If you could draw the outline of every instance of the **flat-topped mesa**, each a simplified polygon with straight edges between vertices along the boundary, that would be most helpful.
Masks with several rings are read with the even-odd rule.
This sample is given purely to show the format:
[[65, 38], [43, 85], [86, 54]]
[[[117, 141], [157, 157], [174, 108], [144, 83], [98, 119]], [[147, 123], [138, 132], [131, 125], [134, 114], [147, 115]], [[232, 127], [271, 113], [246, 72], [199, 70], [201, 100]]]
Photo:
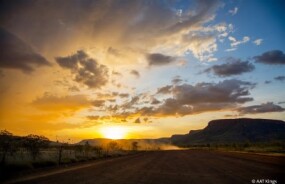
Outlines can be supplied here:
[[281, 141], [285, 141], [285, 122], [280, 120], [262, 119], [256, 119], [242, 118], [240, 119], [223, 119], [213, 120], [208, 123], [208, 126], [201, 130], [190, 131], [189, 134], [183, 135], [176, 135], [172, 136], [172, 143], [179, 145], [197, 144], [214, 143], [241, 143], [249, 141], [250, 142], [262, 142]]
[[229, 123], [233, 124], [250, 123], [266, 123], [281, 124], [285, 122], [280, 120], [264, 119], [259, 119], [243, 118], [239, 118], [237, 119], [221, 119], [213, 120], [208, 123], [208, 126], [223, 125], [221, 124], [226, 125], [230, 124]]

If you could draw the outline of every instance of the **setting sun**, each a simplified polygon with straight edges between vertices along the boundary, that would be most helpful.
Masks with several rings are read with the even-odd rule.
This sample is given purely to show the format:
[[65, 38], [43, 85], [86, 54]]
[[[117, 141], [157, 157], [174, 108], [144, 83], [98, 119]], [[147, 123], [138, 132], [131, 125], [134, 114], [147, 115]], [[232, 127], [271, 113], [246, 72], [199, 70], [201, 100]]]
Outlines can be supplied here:
[[285, 184], [285, 37], [285, 0], [90, 0], [46, 0], [42, 1], [28, 0], [15, 1], [9, 0], [0, 0], [0, 179], [0, 183], [58, 183], [62, 184], [79, 183], [154, 184], [199, 183], [255, 183]]
[[120, 127], [103, 127], [101, 131], [103, 135], [105, 138], [114, 139], [121, 139], [125, 138], [126, 134], [126, 130], [124, 128]]

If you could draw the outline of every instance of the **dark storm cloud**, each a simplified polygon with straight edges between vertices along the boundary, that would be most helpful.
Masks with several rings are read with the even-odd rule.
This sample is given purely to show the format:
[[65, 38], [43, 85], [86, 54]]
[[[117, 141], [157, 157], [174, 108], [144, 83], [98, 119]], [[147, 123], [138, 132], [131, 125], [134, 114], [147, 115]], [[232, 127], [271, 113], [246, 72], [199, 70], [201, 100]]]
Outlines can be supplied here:
[[15, 35], [0, 27], [0, 46], [1, 50], [0, 55], [0, 67], [4, 69], [4, 68], [9, 69], [17, 69], [22, 71], [26, 73], [29, 73], [33, 71], [38, 67], [45, 66], [50, 66], [50, 63], [42, 56], [34, 51], [32, 47]]
[[280, 65], [285, 64], [285, 53], [282, 52], [284, 51], [278, 50], [273, 50], [265, 52], [261, 55], [260, 55], [253, 57], [254, 60], [259, 63], [275, 65]]
[[72, 86], [68, 87], [68, 90], [72, 92], [79, 92], [81, 90], [77, 87], [75, 86]]
[[131, 70], [130, 73], [131, 74], [137, 77], [138, 79], [140, 77], [140, 73], [136, 70]]
[[282, 81], [282, 82], [285, 81], [285, 76], [278, 76], [274, 78], [275, 80]]
[[152, 106], [147, 107], [143, 107], [137, 110], [134, 114], [139, 114], [149, 116], [182, 116], [192, 114], [197, 114], [205, 112], [224, 110], [230, 110], [235, 108], [241, 104], [246, 102], [253, 101], [253, 97], [249, 97], [250, 93], [249, 90], [256, 86], [255, 84], [248, 82], [237, 80], [231, 79], [233, 80], [225, 80], [221, 82], [217, 83], [199, 83], [195, 85], [186, 84], [174, 86], [170, 88], [167, 85], [167, 89], [174, 95], [170, 98], [164, 99], [160, 105], [156, 107]]
[[251, 83], [232, 79], [234, 80], [225, 80], [219, 83], [199, 83], [194, 86], [187, 84], [176, 86], [172, 89], [173, 94], [173, 98], [169, 98], [165, 100], [163, 104], [155, 110], [156, 113], [164, 115], [183, 115], [199, 113], [210, 111], [216, 111], [231, 108], [238, 104], [241, 104], [253, 100], [253, 98], [247, 96], [251, 93], [249, 93], [249, 89], [253, 88], [255, 85]]
[[274, 102], [269, 102], [259, 105], [255, 105], [244, 107], [239, 108], [238, 111], [239, 112], [241, 113], [239, 114], [255, 114], [259, 113], [276, 112], [281, 112], [285, 111], [285, 109], [282, 107], [273, 103]]
[[216, 103], [214, 102], [221, 103], [243, 103], [248, 101], [252, 101], [252, 98], [244, 97], [250, 94], [248, 89], [254, 88], [255, 84], [248, 82], [232, 79], [230, 80], [225, 80], [221, 82], [217, 83], [199, 83], [194, 86], [187, 84], [177, 86], [173, 89], [173, 93], [176, 99], [182, 103], [188, 104], [203, 103]]
[[150, 53], [152, 54], [147, 54], [146, 56], [149, 66], [157, 66], [166, 65], [172, 63], [174, 60], [175, 62], [175, 57], [165, 55], [158, 53]]
[[79, 83], [85, 84], [86, 85], [90, 88], [99, 88], [105, 85], [108, 81], [108, 68], [104, 65], [99, 64], [95, 59], [89, 57], [85, 52], [81, 50], [76, 53], [70, 56], [64, 57], [55, 57], [56, 61], [62, 68], [69, 69], [74, 76], [75, 76], [74, 80]]
[[236, 106], [234, 105], [236, 104], [226, 103], [201, 103], [193, 105], [183, 104], [182, 104], [178, 101], [176, 99], [170, 98], [168, 99], [166, 99], [162, 105], [156, 109], [155, 108], [152, 112], [152, 115], [171, 116], [183, 116], [192, 114], [196, 114], [214, 111], [224, 110], [228, 110]]
[[219, 65], [215, 65], [205, 70], [205, 72], [212, 72], [216, 75], [222, 77], [226, 77], [234, 75], [239, 75], [246, 72], [250, 72], [254, 70], [255, 68], [253, 64], [252, 64], [248, 61], [242, 61], [238, 59], [231, 59], [233, 60], [224, 64]]

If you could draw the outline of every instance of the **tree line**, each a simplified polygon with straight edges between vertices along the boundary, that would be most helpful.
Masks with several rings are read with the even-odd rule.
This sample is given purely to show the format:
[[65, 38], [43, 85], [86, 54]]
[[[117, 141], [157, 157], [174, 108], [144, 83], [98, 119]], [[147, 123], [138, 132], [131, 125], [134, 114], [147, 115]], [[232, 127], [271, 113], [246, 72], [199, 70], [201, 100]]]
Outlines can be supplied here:
[[[6, 161], [8, 155], [13, 157], [17, 153], [22, 153], [24, 152], [29, 154], [34, 162], [41, 154], [45, 150], [55, 150], [57, 157], [56, 161], [58, 165], [61, 165], [63, 160], [63, 153], [67, 154], [66, 152], [70, 151], [74, 153], [76, 157], [84, 157], [85, 159], [90, 157], [91, 153], [95, 153], [98, 157], [107, 156], [111, 153], [119, 150], [123, 150], [121, 146], [115, 141], [109, 142], [104, 148], [101, 146], [91, 146], [87, 140], [83, 145], [75, 144], [70, 144], [66, 142], [54, 142], [50, 141], [47, 137], [38, 135], [31, 134], [26, 136], [20, 137], [21, 136], [16, 136], [6, 130], [0, 130], [0, 145], [1, 161], [1, 165], [5, 165]], [[131, 151], [137, 151], [139, 147], [137, 142], [132, 142], [131, 147]]]
[[8, 154], [13, 155], [18, 151], [21, 149], [26, 149], [30, 154], [34, 161], [39, 155], [40, 153], [40, 150], [48, 147], [49, 145], [50, 140], [46, 137], [32, 134], [23, 137], [15, 136], [11, 133], [6, 130], [1, 130], [0, 133], [0, 150], [2, 154], [1, 163], [1, 164], [5, 164], [6, 158]]

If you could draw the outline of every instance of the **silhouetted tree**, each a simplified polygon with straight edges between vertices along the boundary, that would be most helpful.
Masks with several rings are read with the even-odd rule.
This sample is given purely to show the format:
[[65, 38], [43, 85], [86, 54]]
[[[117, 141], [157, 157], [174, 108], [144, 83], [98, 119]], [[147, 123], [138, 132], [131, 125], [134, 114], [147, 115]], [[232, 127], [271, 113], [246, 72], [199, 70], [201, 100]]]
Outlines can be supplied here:
[[107, 148], [108, 151], [114, 151], [119, 149], [119, 146], [117, 142], [116, 141], [112, 141], [108, 143]]
[[0, 147], [2, 154], [1, 164], [5, 164], [6, 157], [7, 153], [11, 151], [13, 148], [12, 141], [13, 143], [13, 134], [9, 132], [6, 130], [1, 130], [0, 133]]
[[99, 157], [102, 156], [103, 152], [103, 148], [100, 146], [93, 146], [92, 148]]
[[[74, 148], [75, 149], [75, 153], [79, 153], [81, 155], [84, 149], [83, 150], [83, 145], [75, 145]], [[76, 156], [78, 155], [76, 154], [75, 154]]]
[[[62, 164], [61, 163], [62, 158], [62, 154], [64, 150], [68, 145], [67, 143], [59, 143], [58, 148], [57, 146], [58, 150], [58, 165]], [[58, 141], [57, 142], [58, 144]]]
[[134, 141], [133, 143], [132, 141], [132, 149], [133, 151], [137, 151], [139, 146], [138, 147], [138, 142]]
[[40, 149], [48, 147], [49, 143], [49, 139], [43, 136], [34, 135], [30, 134], [31, 135], [26, 136], [24, 140], [24, 146], [30, 153], [34, 161], [38, 157], [40, 153]]
[[86, 157], [90, 156], [89, 155], [89, 151], [91, 150], [91, 147], [88, 141], [86, 141], [84, 147], [84, 152]]

